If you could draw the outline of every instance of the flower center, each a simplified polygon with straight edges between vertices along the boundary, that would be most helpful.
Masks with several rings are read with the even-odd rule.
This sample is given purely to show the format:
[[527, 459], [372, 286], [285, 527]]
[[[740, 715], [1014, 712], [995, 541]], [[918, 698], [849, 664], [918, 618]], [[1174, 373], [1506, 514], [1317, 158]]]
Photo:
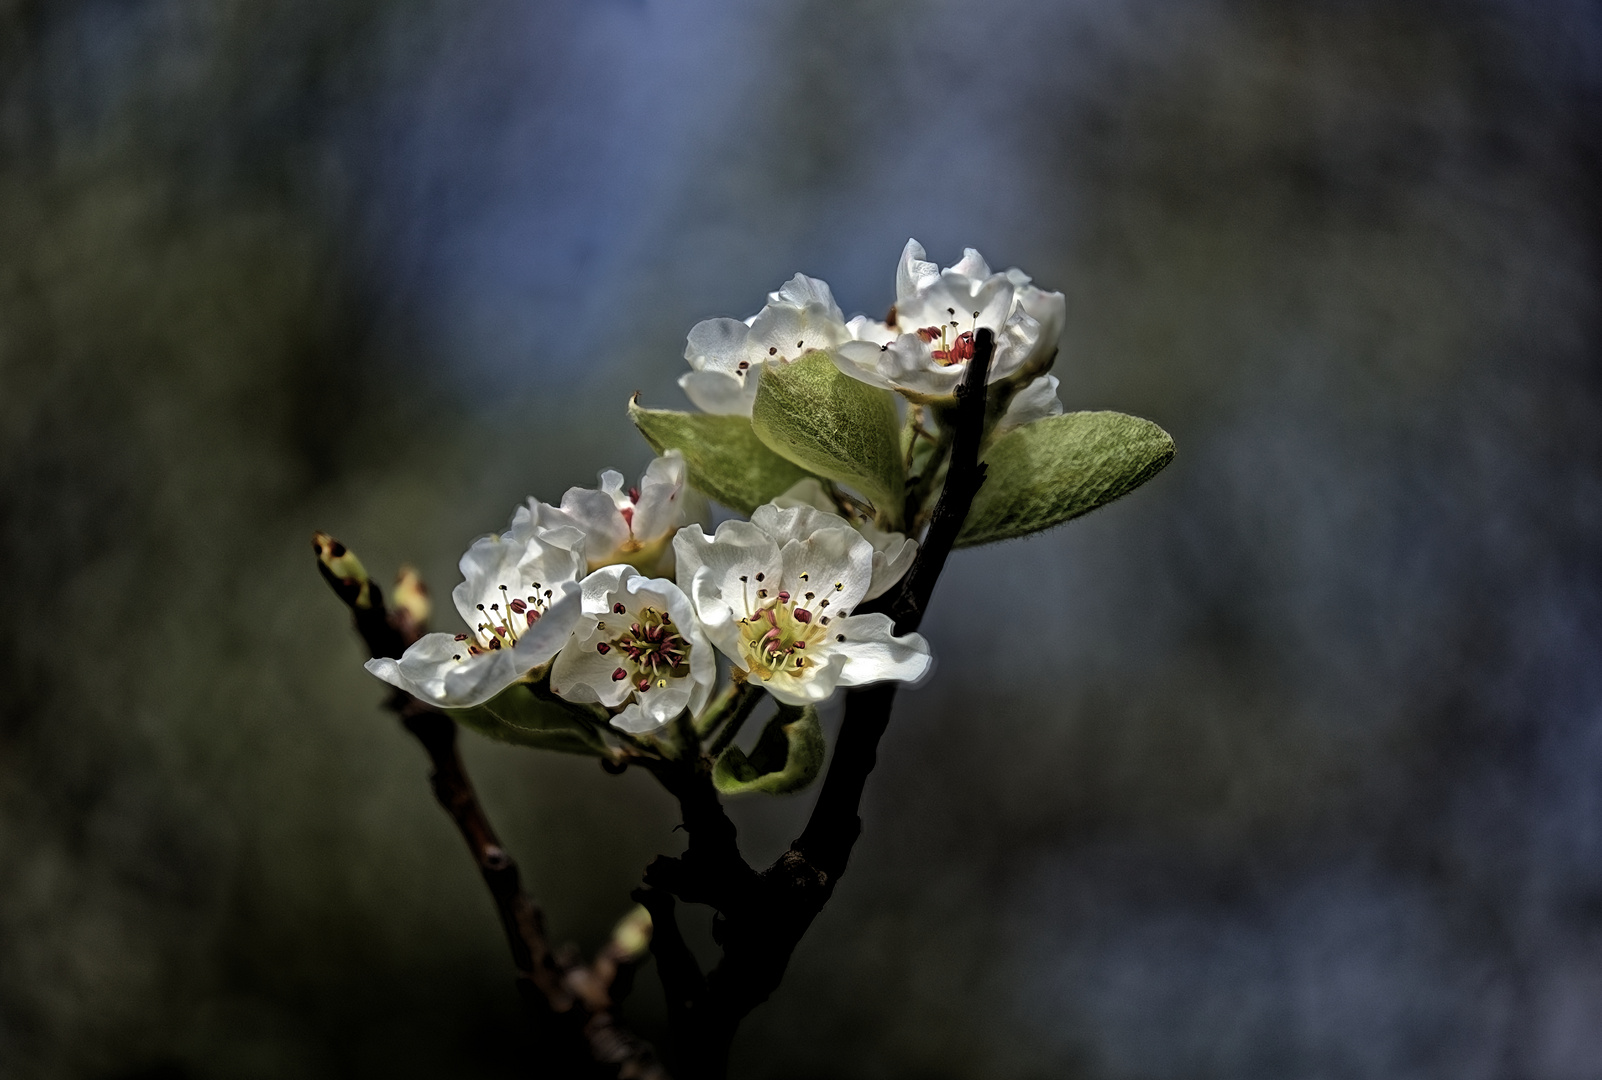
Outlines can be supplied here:
[[[746, 599], [747, 617], [740, 619], [741, 650], [750, 672], [766, 680], [782, 672], [798, 676], [819, 663], [816, 646], [827, 638], [830, 616], [826, 613], [831, 601], [827, 596], [820, 599], [816, 590], [793, 596], [785, 590], [772, 595], [761, 585], [764, 575], [758, 573], [754, 611], [748, 594]], [[749, 588], [751, 583], [742, 577], [742, 588]], [[843, 585], [836, 584], [833, 591], [839, 591]]]
[[[639, 612], [636, 619], [622, 632], [607, 642], [597, 643], [597, 651], [604, 655], [616, 650], [622, 659], [627, 659], [632, 671], [620, 666], [612, 674], [613, 681], [628, 680], [638, 691], [645, 691], [655, 683], [659, 688], [667, 686], [667, 680], [689, 677], [690, 669], [687, 662], [691, 647], [677, 631], [668, 613], [647, 606]], [[620, 602], [613, 607], [614, 614], [625, 614], [625, 609]], [[602, 631], [607, 630], [606, 623], [598, 625]]]
[[[515, 646], [520, 638], [538, 621], [550, 604], [554, 590], [541, 590], [541, 582], [532, 582], [526, 590], [515, 590], [524, 595], [516, 595], [504, 584], [497, 587], [502, 599], [487, 605], [481, 603], [476, 606], [482, 620], [474, 628], [472, 634], [456, 634], [455, 641], [466, 644], [466, 655], [474, 655]], [[455, 654], [452, 659], [463, 660], [463, 654]]]
[[[932, 350], [932, 357], [943, 366], [950, 366], [971, 360], [975, 353], [975, 329], [956, 333], [960, 323], [954, 318], [947, 324], [925, 327], [915, 331], [918, 337], [926, 343], [934, 344], [938, 343], [938, 347]], [[973, 313], [975, 328], [979, 315], [977, 311]], [[948, 314], [955, 316], [955, 308], [948, 308]]]

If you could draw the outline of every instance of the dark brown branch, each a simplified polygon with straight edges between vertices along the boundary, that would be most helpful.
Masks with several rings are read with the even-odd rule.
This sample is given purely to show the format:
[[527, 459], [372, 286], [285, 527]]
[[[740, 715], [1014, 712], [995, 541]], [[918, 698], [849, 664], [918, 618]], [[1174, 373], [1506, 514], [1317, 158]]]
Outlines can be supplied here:
[[916, 630], [926, 610], [936, 584], [985, 477], [986, 467], [978, 456], [984, 432], [987, 377], [995, 346], [992, 332], [982, 327], [975, 335], [975, 354], [956, 393], [957, 403], [953, 418], [954, 431], [951, 456], [945, 483], [913, 566], [899, 584], [877, 605], [867, 605], [862, 610], [885, 610], [895, 621], [898, 634]]
[[[833, 758], [806, 830], [770, 868], [757, 875], [740, 856], [733, 825], [724, 813], [705, 769], [664, 768], [657, 775], [679, 801], [691, 845], [681, 859], [657, 858], [648, 869], [642, 897], [661, 890], [718, 909], [714, 931], [723, 951], [721, 962], [703, 979], [674, 929], [673, 964], [664, 963], [664, 952], [657, 952], [659, 968], [675, 1008], [676, 1069], [685, 1077], [719, 1080], [726, 1075], [729, 1049], [740, 1020], [776, 990], [796, 945], [829, 899], [861, 830], [858, 807], [897, 693], [892, 682], [849, 692]], [[892, 615], [899, 633], [910, 632], [919, 625], [986, 471], [978, 456], [984, 426], [987, 375], [995, 347], [992, 333], [981, 328], [953, 411], [954, 437], [946, 481], [915, 563], [898, 588], [861, 611], [880, 610]], [[672, 919], [671, 898], [655, 898], [653, 912]]]
[[[612, 1004], [626, 989], [632, 966], [604, 949], [596, 964], [561, 963], [550, 948], [542, 911], [523, 888], [516, 863], [501, 845], [477, 797], [457, 749], [457, 725], [449, 716], [397, 689], [386, 704], [427, 751], [431, 764], [430, 780], [435, 797], [457, 827], [495, 903], [516, 969], [519, 995], [537, 1041], [536, 1069], [540, 1075], [648, 1080], [669, 1080], [652, 1047], [619, 1024]], [[422, 631], [421, 622], [405, 612], [386, 612], [381, 592], [355, 558], [331, 538], [318, 533], [319, 571], [351, 609], [357, 630], [373, 656], [398, 657]]]

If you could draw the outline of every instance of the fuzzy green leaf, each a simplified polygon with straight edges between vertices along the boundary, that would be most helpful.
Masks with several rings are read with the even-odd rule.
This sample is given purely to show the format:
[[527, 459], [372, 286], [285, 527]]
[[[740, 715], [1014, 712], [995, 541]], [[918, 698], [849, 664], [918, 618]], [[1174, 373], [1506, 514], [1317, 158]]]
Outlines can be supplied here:
[[801, 790], [814, 781], [821, 770], [827, 748], [815, 707], [799, 708], [781, 705], [777, 714], [767, 724], [749, 756], [733, 745], [725, 749], [714, 765], [712, 779], [717, 790], [726, 794], [753, 792], [784, 794]]
[[849, 486], [867, 496], [879, 508], [898, 515], [903, 498], [904, 466], [899, 446], [899, 425], [893, 393], [852, 378], [839, 370], [825, 352], [811, 352], [790, 363], [767, 365], [762, 372], [752, 413], [752, 426], [758, 438], [780, 455], [824, 477]]
[[1146, 420], [1114, 412], [1077, 412], [1031, 422], [1002, 436], [983, 455], [989, 468], [956, 544], [963, 548], [1027, 535], [1075, 518], [1130, 492], [1160, 472], [1174, 457], [1173, 439], [1158, 426]]
[[526, 685], [515, 684], [484, 704], [469, 709], [445, 710], [459, 723], [485, 736], [499, 741], [546, 750], [592, 756], [607, 756], [611, 751], [601, 734], [598, 723], [588, 720], [579, 712], [552, 701], [542, 700]]
[[642, 408], [631, 400], [628, 415], [657, 454], [676, 448], [683, 453], [691, 485], [729, 508], [746, 515], [809, 475], [805, 470], [775, 453], [756, 437], [749, 420], [743, 416], [704, 414]]

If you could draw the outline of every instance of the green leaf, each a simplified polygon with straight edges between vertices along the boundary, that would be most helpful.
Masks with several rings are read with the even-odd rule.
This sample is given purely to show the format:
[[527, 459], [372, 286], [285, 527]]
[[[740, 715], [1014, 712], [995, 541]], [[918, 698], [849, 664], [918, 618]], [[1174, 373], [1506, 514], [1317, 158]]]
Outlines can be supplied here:
[[853, 378], [840, 371], [825, 352], [811, 352], [790, 363], [766, 365], [760, 378], [752, 416], [752, 427], [759, 438], [780, 455], [824, 477], [849, 486], [867, 496], [881, 510], [899, 517], [903, 495], [904, 467], [899, 445], [899, 425], [893, 393]]
[[825, 740], [814, 706], [799, 708], [781, 705], [777, 714], [767, 724], [749, 756], [735, 746], [730, 746], [717, 758], [712, 775], [714, 786], [723, 794], [758, 792], [785, 794], [801, 790], [815, 780], [821, 770], [826, 750]]
[[632, 399], [629, 406], [630, 418], [657, 454], [676, 448], [683, 452], [691, 485], [737, 512], [747, 515], [809, 475], [805, 470], [775, 453], [757, 438], [748, 419], [742, 416], [703, 414], [641, 408]]
[[458, 723], [492, 739], [513, 744], [560, 752], [596, 756], [608, 756], [612, 751], [602, 736], [599, 724], [579, 712], [552, 701], [542, 700], [525, 684], [515, 684], [486, 703], [469, 709], [446, 710]]
[[1172, 438], [1158, 426], [1146, 420], [1114, 412], [1076, 412], [1034, 421], [1003, 435], [983, 454], [989, 468], [956, 544], [961, 548], [1028, 535], [1077, 517], [1130, 492], [1160, 472], [1172, 460], [1175, 451]]

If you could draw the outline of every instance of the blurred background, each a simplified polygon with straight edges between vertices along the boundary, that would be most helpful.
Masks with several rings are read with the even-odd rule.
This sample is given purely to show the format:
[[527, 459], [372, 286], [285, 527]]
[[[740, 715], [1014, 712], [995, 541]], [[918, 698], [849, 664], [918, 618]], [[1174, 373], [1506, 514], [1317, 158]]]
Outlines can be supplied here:
[[[941, 664], [931, 684], [902, 698], [867, 799], [865, 835], [841, 888], [736, 1046], [736, 1075], [769, 1078], [1597, 1078], [1602, 1064], [1602, 11], [1578, 0], [869, 0], [494, 2], [0, 0], [0, 1075], [24, 1078], [508, 1077], [518, 1075], [515, 995], [491, 903], [426, 783], [424, 755], [385, 712], [342, 609], [314, 572], [312, 529], [335, 532], [383, 579], [413, 560], [443, 597], [467, 542], [502, 526], [516, 502], [647, 462], [623, 403], [680, 408], [683, 335], [701, 317], [749, 314], [794, 271], [826, 277], [847, 313], [885, 309], [901, 244], [914, 235], [945, 265], [968, 244], [1068, 295], [1058, 372], [1068, 408], [1114, 408], [1155, 419], [1177, 437], [1177, 461], [1138, 494], [1047, 536], [957, 555], [925, 625]], [[680, 848], [674, 809], [648, 778], [463, 737], [487, 807], [563, 941], [600, 942], [651, 855]], [[795, 833], [811, 802], [804, 796], [737, 804], [748, 854], [769, 859]], [[646, 1035], [661, 1034], [661, 995], [648, 968], [628, 1012]]]

